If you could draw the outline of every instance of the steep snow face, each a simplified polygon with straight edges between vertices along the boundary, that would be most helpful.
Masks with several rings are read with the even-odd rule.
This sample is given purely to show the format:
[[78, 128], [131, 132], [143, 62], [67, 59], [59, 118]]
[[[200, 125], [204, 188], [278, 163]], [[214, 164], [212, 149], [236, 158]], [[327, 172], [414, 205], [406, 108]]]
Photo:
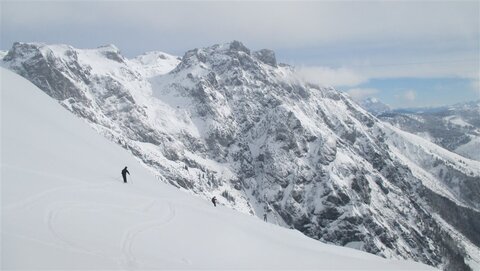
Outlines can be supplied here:
[[[388, 260], [356, 250], [324, 244], [306, 237], [295, 230], [286, 229], [231, 210], [222, 206], [215, 208], [207, 201], [191, 196], [172, 187], [161, 183], [128, 152], [89, 129], [85, 123], [69, 114], [27, 80], [1, 68], [2, 147], [1, 172], [2, 185], [1, 226], [2, 244], [1, 269], [97, 269], [114, 270], [175, 269], [302, 269], [430, 270], [434, 268], [412, 262]], [[120, 171], [126, 163], [131, 173], [128, 185], [121, 182]]]
[[[469, 239], [475, 245], [480, 245], [480, 238], [475, 228], [480, 226], [477, 191], [480, 184], [478, 171], [469, 171], [474, 164], [450, 159], [449, 152], [437, 150], [435, 146], [426, 146], [380, 122], [346, 97], [332, 88], [323, 88], [297, 80], [292, 67], [277, 63], [274, 53], [269, 50], [253, 52], [239, 42], [234, 42], [188, 51], [177, 66], [169, 73], [152, 76], [135, 61], [126, 60], [114, 49], [79, 50], [69, 47], [68, 51], [40, 44], [15, 44], [5, 58], [5, 65], [24, 76], [78, 115], [88, 120], [91, 125], [103, 134], [128, 149], [157, 173], [159, 179], [207, 198], [217, 194], [222, 203], [235, 209], [262, 217], [265, 213], [269, 221], [295, 228], [314, 238], [356, 248], [387, 257], [413, 259], [444, 268], [466, 268], [464, 258], [472, 262], [471, 257], [463, 252], [461, 241], [455, 242], [443, 222], [451, 223], [464, 240]], [[451, 185], [447, 176], [456, 176], [450, 180], [463, 180], [468, 174], [469, 189], [453, 190], [465, 184]], [[103, 59], [101, 65], [91, 56], [64, 59], [67, 54], [81, 56], [86, 50]], [[431, 157], [422, 154], [433, 152], [439, 157], [437, 166], [423, 167]], [[420, 149], [421, 156], [413, 151], [401, 152], [402, 146]], [[432, 214], [437, 211], [445, 220], [439, 221]], [[443, 173], [429, 171], [444, 165]], [[453, 215], [442, 210], [454, 210]], [[72, 85], [71, 91], [62, 86]]]

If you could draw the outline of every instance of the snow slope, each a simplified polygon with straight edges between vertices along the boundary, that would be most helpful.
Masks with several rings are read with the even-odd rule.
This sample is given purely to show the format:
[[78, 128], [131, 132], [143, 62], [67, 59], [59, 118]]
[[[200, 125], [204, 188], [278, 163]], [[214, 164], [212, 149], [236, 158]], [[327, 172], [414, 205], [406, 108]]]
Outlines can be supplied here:
[[474, 137], [472, 140], [465, 144], [455, 149], [455, 152], [465, 157], [469, 157], [478, 161], [480, 161], [480, 137]]
[[145, 77], [151, 77], [156, 76], [161, 74], [165, 74], [172, 70], [178, 65], [180, 61], [178, 57], [167, 54], [163, 52], [155, 51], [151, 52], [148, 52], [137, 57], [130, 61], [138, 66], [137, 70], [142, 71]]
[[[149, 268], [164, 269], [251, 269], [357, 269], [380, 270], [403, 269], [432, 270], [427, 266], [411, 262], [387, 260], [370, 254], [351, 249], [324, 244], [306, 237], [297, 231], [279, 227], [223, 207], [215, 208], [208, 202], [180, 191], [155, 179], [152, 174], [138, 163], [129, 152], [100, 136], [81, 120], [72, 115], [25, 79], [2, 68], [1, 73], [2, 130], [1, 135], [1, 188], [2, 226], [1, 269], [145, 269]], [[127, 164], [132, 175], [129, 184], [122, 184], [119, 171]]]
[[440, 174], [442, 168], [437, 169], [439, 163], [437, 161], [443, 161], [442, 164], [452, 168], [456, 171], [461, 172], [466, 175], [476, 176], [480, 175], [480, 162], [478, 161], [469, 159], [455, 153], [449, 151], [419, 136], [406, 132], [387, 123], [384, 123], [384, 129], [388, 134], [387, 138], [391, 149], [396, 149], [395, 154], [400, 156], [399, 158], [411, 168], [415, 176], [421, 180], [425, 186], [438, 193], [447, 197], [459, 205], [468, 207], [469, 206], [474, 209], [479, 210], [478, 203], [474, 202], [469, 202], [464, 199], [462, 204], [462, 199], [464, 183], [468, 181], [464, 178], [460, 178], [449, 182], [441, 182], [442, 179], [434, 176]]

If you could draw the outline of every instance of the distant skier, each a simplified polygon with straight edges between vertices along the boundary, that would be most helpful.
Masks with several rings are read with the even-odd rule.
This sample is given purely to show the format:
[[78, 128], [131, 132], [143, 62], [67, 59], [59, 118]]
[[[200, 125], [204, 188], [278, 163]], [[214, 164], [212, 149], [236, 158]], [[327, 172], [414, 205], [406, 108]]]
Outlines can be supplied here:
[[121, 172], [124, 182], [125, 183], [127, 183], [127, 178], [126, 176], [127, 174], [130, 175], [129, 171], [127, 170], [127, 166], [125, 166], [125, 167]]
[[263, 216], [265, 222], [267, 222], [267, 215], [265, 212]]
[[217, 200], [215, 196], [211, 199], [211, 200], [214, 205], [215, 208], [216, 206]]

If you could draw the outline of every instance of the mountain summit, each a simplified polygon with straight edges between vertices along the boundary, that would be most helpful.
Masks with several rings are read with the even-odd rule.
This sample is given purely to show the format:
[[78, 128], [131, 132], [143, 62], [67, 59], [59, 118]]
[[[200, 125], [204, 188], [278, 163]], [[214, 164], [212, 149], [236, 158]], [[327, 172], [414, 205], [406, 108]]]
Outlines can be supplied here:
[[369, 97], [360, 102], [360, 105], [366, 110], [371, 113], [375, 115], [378, 115], [392, 110], [389, 106], [374, 97]]
[[[156, 74], [150, 63], [126, 59], [117, 52], [117, 57], [107, 56], [101, 49], [83, 50], [61, 45], [16, 43], [4, 58], [3, 65], [28, 79], [75, 114], [89, 122], [94, 129], [130, 151], [155, 173], [160, 180], [207, 198], [216, 195], [220, 202], [240, 211], [261, 217], [265, 214], [270, 222], [294, 228], [315, 239], [355, 248], [386, 257], [411, 259], [446, 269], [466, 269], [480, 263], [480, 236], [477, 230], [480, 226], [480, 163], [454, 154], [417, 136], [402, 131], [375, 118], [343, 94], [332, 88], [325, 88], [299, 80], [293, 67], [277, 63], [274, 52], [269, 50], [252, 51], [238, 41], [188, 51], [171, 71], [162, 70]], [[159, 57], [155, 59], [160, 67], [165, 59]]]

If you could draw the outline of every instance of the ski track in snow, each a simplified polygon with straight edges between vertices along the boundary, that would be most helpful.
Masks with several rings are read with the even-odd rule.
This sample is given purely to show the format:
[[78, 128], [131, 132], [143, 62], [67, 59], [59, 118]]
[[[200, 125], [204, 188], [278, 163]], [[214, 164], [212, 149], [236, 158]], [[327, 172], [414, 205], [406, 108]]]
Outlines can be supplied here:
[[49, 231], [55, 238], [63, 243], [67, 248], [72, 250], [106, 258], [111, 258], [116, 260], [116, 258], [108, 255], [101, 251], [97, 251], [77, 243], [71, 240], [65, 236], [60, 233], [55, 226], [55, 222], [58, 218], [59, 214], [66, 211], [71, 211], [77, 208], [90, 208], [94, 206], [91, 204], [73, 204], [69, 206], [67, 202], [54, 202], [47, 210], [45, 216], [45, 223], [47, 226]]
[[[57, 229], [56, 222], [60, 214], [72, 212], [79, 209], [84, 210], [92, 210], [104, 207], [130, 213], [134, 213], [156, 217], [149, 212], [152, 207], [163, 200], [153, 200], [139, 211], [131, 210], [126, 210], [120, 206], [109, 204], [101, 204], [99, 203], [91, 204], [68, 202], [62, 202], [58, 201], [53, 203], [48, 206], [45, 216], [45, 224], [47, 225], [49, 232], [67, 248], [74, 251], [111, 259], [119, 263], [124, 268], [128, 270], [133, 270], [141, 268], [141, 264], [135, 256], [133, 249], [134, 242], [138, 235], [153, 228], [158, 228], [172, 221], [175, 216], [175, 209], [171, 202], [165, 201], [161, 206], [165, 211], [158, 218], [141, 223], [135, 225], [126, 229], [123, 234], [121, 245], [122, 257], [117, 257], [110, 255], [106, 252], [92, 249], [87, 246], [77, 243], [61, 233]], [[190, 260], [182, 258], [179, 262], [189, 264]], [[170, 257], [163, 260], [172, 261]]]
[[[161, 218], [155, 219], [142, 223], [137, 224], [129, 228], [124, 232], [121, 244], [121, 248], [123, 257], [116, 257], [109, 255], [105, 252], [91, 249], [88, 247], [75, 242], [63, 235], [57, 229], [56, 222], [61, 212], [72, 212], [76, 209], [91, 210], [101, 207], [107, 207], [113, 209], [123, 210], [125, 212], [153, 216], [149, 211], [154, 205], [159, 203], [159, 200], [153, 200], [149, 203], [141, 211], [125, 210], [122, 207], [111, 204], [87, 204], [67, 202], [55, 202], [49, 205], [45, 217], [45, 223], [52, 234], [55, 238], [63, 243], [68, 249], [114, 260], [120, 264], [124, 269], [132, 270], [140, 268], [140, 264], [134, 254], [133, 249], [133, 245], [137, 236], [140, 234], [153, 228], [161, 227], [174, 219], [175, 215], [175, 210], [173, 206], [170, 202], [166, 202], [162, 205], [167, 211], [162, 213]], [[181, 262], [186, 263], [190, 263], [190, 260], [181, 258]]]
[[[6, 206], [2, 206], [2, 212], [17, 211], [27, 209], [35, 205], [35, 203], [51, 194], [58, 192], [69, 191], [79, 191], [79, 189], [84, 190], [92, 190], [100, 188], [104, 188], [108, 186], [117, 183], [113, 181], [103, 181], [105, 182], [97, 183], [93, 184], [84, 182], [84, 183], [49, 189], [28, 197], [18, 202], [13, 203]], [[32, 173], [37, 175], [46, 176], [54, 178], [59, 178], [63, 180], [71, 180], [73, 179], [64, 176], [52, 174], [47, 174], [43, 172], [34, 170], [21, 168], [5, 164], [2, 164], [1, 167], [4, 168], [12, 169], [16, 171], [20, 171]], [[81, 181], [74, 180], [77, 183]]]
[[50, 195], [56, 193], [60, 192], [77, 191], [83, 191], [94, 190], [106, 187], [114, 183], [107, 182], [109, 183], [104, 183], [92, 185], [74, 185], [66, 187], [56, 188], [50, 189], [29, 197], [19, 202], [14, 203], [1, 208], [3, 212], [7, 211], [8, 212], [18, 211], [28, 209], [34, 206], [37, 202]]
[[[156, 217], [149, 212], [152, 207], [163, 200], [153, 200], [139, 211], [133, 210], [126, 210], [120, 206], [112, 204], [103, 204], [99, 203], [89, 204], [69, 202], [62, 202], [58, 201], [53, 203], [48, 206], [45, 217], [45, 224], [47, 225], [49, 232], [67, 248], [74, 251], [111, 259], [119, 263], [124, 268], [128, 270], [135, 270], [142, 267], [140, 263], [135, 256], [133, 249], [134, 242], [138, 235], [153, 228], [161, 227], [174, 219], [175, 215], [175, 209], [169, 201], [165, 201], [161, 206], [165, 211], [158, 218], [141, 223], [135, 225], [126, 229], [123, 234], [121, 245], [122, 257], [117, 257], [110, 255], [106, 252], [92, 249], [87, 246], [74, 242], [66, 236], [61, 234], [57, 229], [56, 222], [60, 214], [72, 212], [79, 209], [84, 210], [92, 210], [104, 207], [130, 213], [134, 213]], [[179, 262], [190, 264], [190, 260], [181, 258]], [[172, 258], [165, 258], [164, 260], [172, 261]]]
[[[126, 269], [131, 270], [139, 268], [140, 264], [134, 254], [133, 247], [136, 237], [140, 234], [153, 228], [161, 227], [174, 219], [175, 215], [175, 209], [170, 201], [163, 199], [153, 199], [148, 203], [140, 208], [140, 210], [126, 209], [120, 205], [100, 203], [86, 203], [71, 201], [60, 201], [48, 202], [48, 198], [55, 194], [62, 194], [73, 193], [73, 195], [80, 193], [96, 191], [107, 193], [116, 193], [119, 191], [109, 191], [104, 189], [117, 182], [109, 181], [96, 184], [80, 184], [46, 190], [28, 197], [20, 201], [2, 207], [2, 211], [8, 214], [13, 214], [23, 211], [27, 211], [42, 204], [46, 205], [44, 217], [44, 224], [48, 230], [60, 244], [64, 248], [75, 252], [82, 253], [105, 258], [118, 262], [120, 266]], [[95, 210], [101, 208], [123, 212], [140, 214], [155, 217], [150, 211], [155, 205], [159, 205], [162, 201], [160, 207], [165, 210], [159, 217], [146, 222], [140, 223], [128, 228], [124, 231], [121, 246], [122, 256], [109, 255], [106, 251], [97, 250], [74, 241], [65, 234], [62, 234], [58, 226], [58, 221], [61, 214], [70, 213], [80, 210]], [[177, 261], [186, 264], [192, 263], [188, 259], [182, 258]], [[24, 170], [36, 174], [41, 172], [29, 170]], [[18, 168], [6, 166], [12, 169], [19, 170]], [[170, 261], [173, 259], [169, 258], [164, 260]], [[47, 200], [47, 203], [41, 202]]]
[[[123, 237], [122, 244], [122, 254], [124, 255], [123, 262], [125, 268], [129, 270], [133, 270], [138, 268], [139, 264], [133, 252], [133, 245], [135, 240], [138, 235], [150, 229], [160, 227], [170, 222], [174, 219], [175, 215], [175, 209], [171, 203], [167, 201], [166, 205], [168, 206], [168, 211], [165, 217], [157, 219], [138, 224], [126, 230]], [[146, 213], [158, 201], [154, 201], [147, 206], [144, 210]]]

